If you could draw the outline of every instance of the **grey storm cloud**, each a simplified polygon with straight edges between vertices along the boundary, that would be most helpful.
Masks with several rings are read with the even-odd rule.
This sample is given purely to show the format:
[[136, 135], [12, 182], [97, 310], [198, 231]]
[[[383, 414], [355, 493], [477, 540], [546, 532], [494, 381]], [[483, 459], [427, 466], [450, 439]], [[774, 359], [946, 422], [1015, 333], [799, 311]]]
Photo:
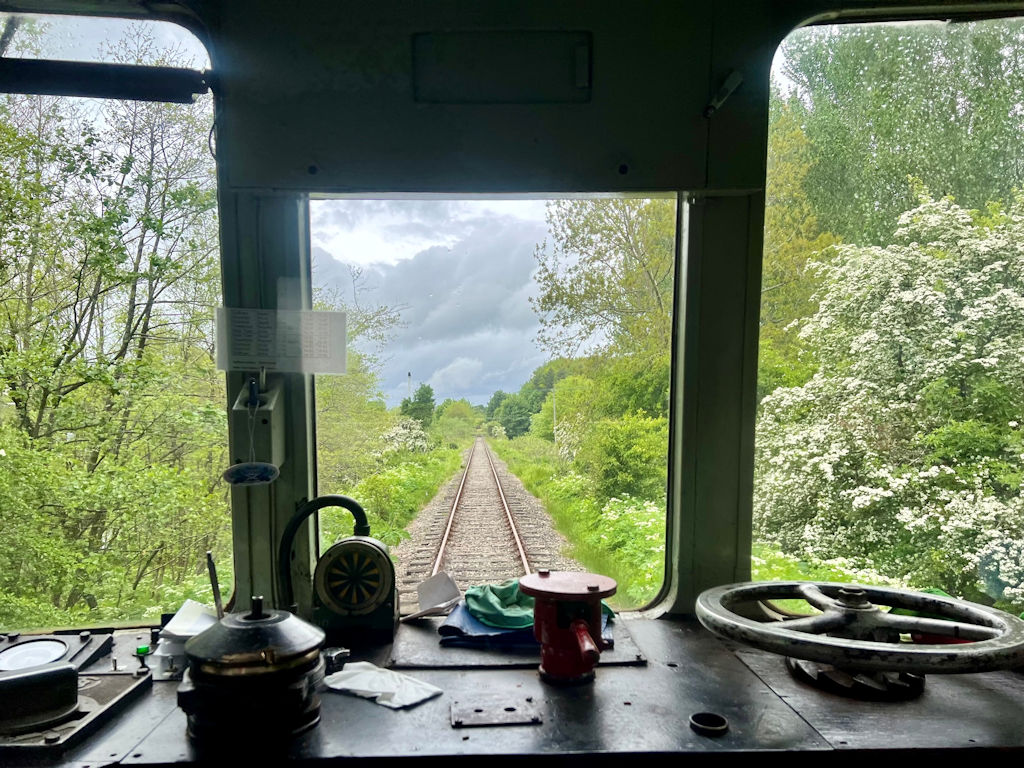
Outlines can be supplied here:
[[[534, 342], [540, 324], [528, 301], [536, 293], [534, 248], [547, 234], [543, 222], [498, 215], [461, 219], [458, 228], [437, 223], [438, 237], [450, 241], [454, 230], [460, 238], [450, 245], [429, 247], [395, 264], [370, 264], [363, 268], [360, 302], [401, 307], [403, 326], [382, 353], [381, 387], [390, 405], [396, 405], [408, 392], [407, 373], [412, 372], [412, 387], [425, 382], [434, 388], [436, 400], [464, 397], [473, 403], [485, 403], [495, 390], [516, 391], [548, 357]], [[335, 286], [345, 301], [351, 300], [351, 281], [347, 267], [321, 247], [314, 248], [314, 282]], [[409, 223], [429, 229], [435, 225], [422, 221]], [[439, 208], [437, 213], [448, 216], [452, 210]], [[421, 205], [439, 205], [434, 201], [421, 201]], [[420, 207], [419, 214], [426, 215], [430, 211]], [[389, 204], [395, 201], [366, 201]]]

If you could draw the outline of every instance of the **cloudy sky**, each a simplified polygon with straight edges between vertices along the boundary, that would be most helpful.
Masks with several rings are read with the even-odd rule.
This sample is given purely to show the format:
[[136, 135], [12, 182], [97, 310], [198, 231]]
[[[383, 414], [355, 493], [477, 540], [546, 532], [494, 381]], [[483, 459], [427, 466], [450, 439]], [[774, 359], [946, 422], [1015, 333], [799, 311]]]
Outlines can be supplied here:
[[407, 374], [411, 372], [413, 390], [422, 382], [434, 388], [436, 403], [448, 398], [465, 398], [475, 404], [485, 404], [494, 390], [516, 391], [548, 357], [534, 342], [539, 324], [527, 298], [536, 294], [534, 248], [546, 238], [545, 206], [542, 200], [332, 200], [311, 202], [314, 282], [337, 287], [345, 301], [351, 301], [352, 287], [347, 264], [362, 268], [363, 283], [359, 293], [360, 303], [401, 307], [403, 326], [383, 352], [382, 389], [389, 405], [396, 405], [408, 394]]
[[[68, 60], [87, 61], [113, 61], [108, 55], [101, 54], [101, 50], [130, 34], [131, 27], [141, 23], [124, 19], [101, 18], [97, 17], [21, 14], [42, 27], [42, 36], [39, 42], [42, 56]], [[163, 49], [171, 48], [179, 51], [182, 63], [202, 69], [210, 67], [207, 51], [194, 35], [182, 27], [173, 23], [157, 21], [141, 21], [153, 37], [158, 48]], [[20, 31], [7, 55], [28, 56], [34, 55], [18, 45], [23, 36]], [[0, 13], [0, 28], [14, 14]]]

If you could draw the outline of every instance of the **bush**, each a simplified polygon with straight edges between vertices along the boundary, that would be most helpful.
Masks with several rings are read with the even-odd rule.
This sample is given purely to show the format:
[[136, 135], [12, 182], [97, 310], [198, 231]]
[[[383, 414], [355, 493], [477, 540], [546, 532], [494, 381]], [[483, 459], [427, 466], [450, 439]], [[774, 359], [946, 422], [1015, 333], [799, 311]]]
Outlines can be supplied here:
[[[435, 495], [439, 487], [457, 471], [461, 463], [461, 449], [438, 448], [425, 453], [408, 451], [392, 454], [388, 467], [363, 479], [345, 493], [360, 503], [366, 511], [372, 535], [390, 546], [397, 545], [406, 535], [404, 528], [427, 502]], [[352, 534], [352, 519], [349, 513], [338, 510], [326, 509], [321, 514], [321, 533], [322, 545], [329, 545]]]
[[627, 496], [649, 499], [665, 499], [667, 479], [666, 447], [668, 439], [667, 419], [646, 417], [641, 411], [614, 419], [604, 419], [593, 425], [576, 456], [576, 463], [582, 473], [593, 479], [598, 497], [604, 499]]

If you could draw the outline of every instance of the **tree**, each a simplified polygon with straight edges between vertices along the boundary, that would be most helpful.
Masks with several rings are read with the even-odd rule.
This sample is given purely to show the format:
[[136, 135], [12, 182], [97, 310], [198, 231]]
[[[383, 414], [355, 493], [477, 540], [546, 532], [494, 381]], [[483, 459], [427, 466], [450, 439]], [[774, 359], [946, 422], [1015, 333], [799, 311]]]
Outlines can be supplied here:
[[535, 253], [538, 264], [537, 280], [541, 293], [530, 301], [542, 321], [538, 342], [553, 353], [572, 357], [585, 348], [640, 352], [668, 348], [670, 342], [674, 256], [675, 202], [667, 199], [602, 199], [594, 200], [556, 200], [547, 204], [547, 222], [552, 243], [538, 246]]
[[594, 424], [588, 438], [579, 448], [575, 462], [582, 474], [592, 480], [599, 498], [603, 499], [622, 498], [626, 496], [661, 501], [665, 498], [667, 478], [666, 450], [668, 437], [667, 419], [648, 417], [641, 413], [624, 415], [615, 419], [603, 419]]
[[780, 386], [794, 386], [804, 383], [813, 372], [813, 352], [801, 342], [795, 322], [812, 314], [815, 308], [814, 297], [819, 283], [807, 266], [808, 261], [836, 243], [834, 236], [822, 232], [805, 190], [806, 179], [811, 167], [811, 146], [799, 122], [799, 107], [786, 100], [775, 90], [771, 101], [766, 184], [765, 219], [759, 343], [758, 399]]
[[366, 303], [362, 296], [364, 286], [358, 269], [351, 268], [352, 295], [343, 299], [338, 292], [318, 283], [314, 283], [314, 306], [317, 310], [346, 312], [346, 373], [342, 375], [323, 375], [316, 378], [318, 482], [321, 488], [337, 492], [346, 492], [366, 476], [379, 469], [394, 442], [389, 436], [393, 437], [398, 420], [395, 414], [389, 412], [379, 387], [379, 351], [392, 337], [396, 328], [401, 325], [400, 308]]
[[[122, 616], [151, 605], [159, 589], [178, 605], [183, 593], [171, 596], [165, 588], [193, 580], [206, 550], [226, 543], [230, 521], [218, 474], [227, 463], [222, 379], [212, 364], [212, 318], [219, 297], [213, 163], [204, 145], [209, 128], [210, 99], [187, 105], [104, 102], [100, 132], [89, 110], [68, 99], [10, 95], [0, 104], [0, 279], [0, 387], [11, 406], [0, 411], [10, 482], [0, 490], [7, 530], [36, 528], [48, 534], [33, 548], [10, 541], [0, 554], [5, 571], [3, 588], [24, 621], [45, 620], [99, 607], [108, 616]], [[139, 30], [113, 49], [118, 60], [173, 63], [173, 53], [158, 53], [151, 39]], [[46, 595], [48, 607], [31, 602], [36, 595]]]
[[502, 400], [495, 413], [495, 418], [503, 427], [508, 438], [515, 438], [528, 432], [530, 427], [531, 410], [529, 401], [519, 394], [512, 394]]
[[582, 376], [570, 376], [558, 381], [544, 403], [540, 411], [531, 417], [530, 433], [535, 436], [555, 442], [562, 457], [571, 461], [585, 438], [590, 427], [594, 420], [595, 410], [594, 405], [597, 398], [598, 383], [593, 379]]
[[412, 398], [403, 398], [400, 405], [400, 412], [419, 421], [424, 429], [430, 426], [435, 408], [434, 395], [433, 389], [429, 385], [421, 383], [415, 392]]
[[806, 191], [822, 228], [851, 243], [888, 245], [899, 215], [916, 203], [907, 177], [920, 178], [937, 196], [952, 195], [968, 208], [982, 208], [990, 201], [1007, 201], [1024, 182], [1024, 150], [1018, 138], [1024, 125], [1024, 63], [1019, 54], [1024, 38], [1024, 23], [1008, 19], [972, 23], [933, 25], [867, 25], [806, 28], [790, 35], [782, 45], [783, 70], [794, 91], [790, 104], [810, 142], [811, 165], [806, 178]]
[[832, 259], [816, 262], [822, 283], [816, 313], [804, 323], [801, 334], [815, 349], [820, 368], [803, 386], [778, 389], [763, 401], [756, 442], [755, 522], [758, 535], [797, 556], [821, 559], [839, 557], [919, 586], [938, 586], [954, 594], [1024, 605], [1024, 478], [1019, 457], [1024, 454], [1021, 406], [1024, 401], [1024, 260], [1019, 244], [1024, 233], [1024, 199], [1018, 197], [1008, 210], [966, 211], [949, 198], [934, 199], [919, 187], [920, 205], [901, 216], [889, 248], [840, 246]]
[[478, 413], [470, 403], [464, 399], [457, 400], [447, 399], [438, 408], [435, 417], [435, 427], [444, 444], [457, 447], [465, 443], [471, 438], [478, 423], [482, 421]]
[[485, 408], [487, 419], [493, 419], [497, 410], [501, 403], [509, 395], [500, 389], [492, 394]]

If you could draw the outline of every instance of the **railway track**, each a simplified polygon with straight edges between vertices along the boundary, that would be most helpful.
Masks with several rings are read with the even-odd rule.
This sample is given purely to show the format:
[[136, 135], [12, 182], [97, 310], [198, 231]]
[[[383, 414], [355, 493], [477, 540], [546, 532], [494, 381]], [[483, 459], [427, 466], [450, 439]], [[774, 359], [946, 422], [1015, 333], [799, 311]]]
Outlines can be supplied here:
[[583, 570], [582, 566], [561, 554], [566, 542], [557, 532], [539, 502], [527, 493], [520, 482], [491, 453], [483, 439], [477, 438], [467, 455], [464, 471], [445, 486], [408, 529], [412, 537], [397, 548], [400, 605], [404, 614], [417, 610], [416, 585], [440, 571], [447, 571], [463, 591], [471, 585], [500, 582], [542, 568], [561, 570]]

